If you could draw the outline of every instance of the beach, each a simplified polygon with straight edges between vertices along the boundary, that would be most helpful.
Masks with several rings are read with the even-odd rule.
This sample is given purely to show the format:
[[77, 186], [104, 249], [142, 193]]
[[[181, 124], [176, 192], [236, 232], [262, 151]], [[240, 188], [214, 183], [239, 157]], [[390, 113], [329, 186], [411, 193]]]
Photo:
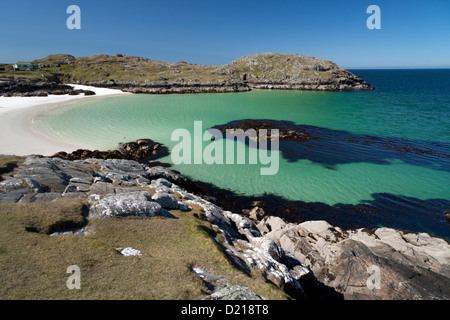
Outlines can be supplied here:
[[70, 95], [50, 95], [46, 97], [0, 97], [0, 154], [5, 155], [12, 155], [25, 156], [33, 154], [50, 155], [60, 151], [71, 152], [84, 146], [78, 146], [53, 139], [41, 132], [35, 130], [33, 120], [38, 115], [50, 109], [61, 107], [70, 103], [75, 103], [82, 100], [108, 96], [130, 94], [114, 89], [102, 88], [80, 85], [72, 85], [75, 89], [90, 90], [96, 93], [94, 96], [85, 96], [82, 94], [74, 96]]

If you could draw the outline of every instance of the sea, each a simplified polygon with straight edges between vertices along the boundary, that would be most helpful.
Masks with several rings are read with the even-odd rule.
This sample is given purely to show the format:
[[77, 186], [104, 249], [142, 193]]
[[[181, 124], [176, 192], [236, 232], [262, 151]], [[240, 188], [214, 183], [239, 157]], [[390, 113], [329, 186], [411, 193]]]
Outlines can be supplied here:
[[[450, 69], [378, 70], [360, 70], [350, 70], [376, 88], [372, 91], [326, 92], [304, 91], [259, 90], [237, 93], [149, 95], [131, 95], [104, 97], [81, 101], [43, 113], [34, 119], [36, 128], [54, 138], [90, 149], [106, 150], [116, 148], [119, 143], [148, 138], [163, 144], [171, 151], [181, 142], [172, 138], [177, 129], [187, 130], [194, 138], [194, 122], [201, 122], [203, 130], [241, 119], [267, 119], [283, 121], [303, 128], [321, 138], [302, 143], [280, 143], [280, 151], [272, 150], [279, 158], [278, 171], [272, 175], [261, 175], [261, 163], [196, 164], [190, 163], [174, 164], [171, 154], [157, 161], [171, 164], [172, 168], [194, 179], [210, 183], [238, 194], [250, 196], [274, 195], [289, 201], [299, 201], [304, 204], [340, 208], [344, 215], [346, 208], [361, 206], [372, 209], [367, 213], [363, 209], [353, 225], [361, 227], [391, 227], [414, 232], [426, 232], [450, 240]], [[325, 219], [332, 224], [342, 225], [341, 213], [321, 215], [320, 210], [316, 210], [311, 219]], [[218, 142], [202, 141], [202, 147]], [[248, 153], [251, 146], [244, 144]], [[242, 142], [235, 141], [235, 148]]]

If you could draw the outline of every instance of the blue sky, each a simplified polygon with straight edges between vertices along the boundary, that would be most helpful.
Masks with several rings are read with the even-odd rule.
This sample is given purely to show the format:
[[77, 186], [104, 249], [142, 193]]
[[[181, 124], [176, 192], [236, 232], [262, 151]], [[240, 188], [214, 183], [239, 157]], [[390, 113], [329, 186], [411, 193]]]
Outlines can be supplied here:
[[[109, 54], [119, 53], [143, 57], [166, 62], [186, 61], [191, 63], [221, 65], [248, 54], [265, 52], [296, 53], [318, 57], [330, 60], [345, 68], [373, 68], [450, 67], [450, 0], [398, 0], [280, 1], [211, 0], [187, 1], [174, 0], [166, 1], [130, 0], [126, 1], [82, 0], [16, 0], [12, 1], [0, 0], [0, 62], [12, 62], [37, 59], [52, 53], [68, 53], [78, 57], [102, 53]], [[81, 8], [81, 30], [70, 30], [66, 28], [67, 7], [74, 4]], [[370, 15], [366, 13], [367, 6], [377, 4], [381, 9], [381, 30], [369, 30], [365, 25]]]

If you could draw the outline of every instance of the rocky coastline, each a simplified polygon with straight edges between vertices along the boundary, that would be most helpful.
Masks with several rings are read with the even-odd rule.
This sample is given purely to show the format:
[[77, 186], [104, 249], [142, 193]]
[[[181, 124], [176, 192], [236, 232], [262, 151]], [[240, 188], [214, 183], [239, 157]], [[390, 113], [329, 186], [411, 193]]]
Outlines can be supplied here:
[[52, 158], [60, 158], [64, 160], [83, 160], [92, 158], [108, 160], [109, 159], [123, 159], [134, 160], [143, 163], [147, 163], [151, 160], [153, 161], [161, 157], [168, 155], [168, 148], [150, 139], [140, 139], [136, 141], [125, 143], [120, 143], [117, 149], [105, 151], [81, 149], [76, 150], [71, 153], [63, 152], [59, 152], [52, 156]]
[[[180, 210], [188, 214], [193, 211], [197, 217], [211, 224], [210, 238], [222, 249], [230, 264], [248, 275], [257, 273], [295, 299], [401, 299], [450, 299], [450, 244], [443, 239], [424, 233], [412, 233], [389, 228], [364, 229], [344, 229], [322, 220], [308, 221], [293, 223], [272, 215], [271, 211], [256, 203], [244, 213], [228, 210], [218, 205], [216, 199], [204, 195], [196, 184], [178, 172], [151, 162], [147, 156], [156, 150], [156, 157], [161, 146], [150, 140], [145, 139], [120, 146], [121, 159], [110, 158], [105, 154], [96, 154], [99, 158], [91, 158], [88, 152], [78, 152], [62, 160], [63, 153], [51, 158], [33, 156], [29, 157], [0, 182], [0, 202], [26, 203], [31, 202], [47, 203], [62, 198], [80, 198], [86, 201], [88, 209], [88, 219], [108, 219], [112, 217], [171, 217], [171, 210]], [[242, 288], [220, 286], [207, 299], [219, 299], [224, 292], [242, 292]], [[89, 222], [75, 230], [53, 230], [51, 234], [76, 233], [81, 237], [89, 233]], [[137, 156], [141, 161], [126, 159], [126, 154]]]
[[83, 94], [86, 96], [92, 96], [96, 93], [90, 90], [74, 89], [71, 85], [55, 82], [43, 82], [31, 83], [19, 81], [0, 81], [0, 96], [9, 97], [45, 97], [49, 95], [78, 95]]
[[251, 91], [255, 89], [264, 90], [285, 90], [308, 91], [346, 91], [373, 90], [375, 89], [362, 80], [356, 77], [352, 79], [345, 78], [340, 79], [294, 82], [277, 80], [260, 82], [256, 81], [243, 81], [239, 80], [218, 82], [220, 83], [208, 82], [159, 82], [147, 83], [112, 81], [74, 82], [77, 84], [114, 89], [119, 89], [123, 91], [138, 94], [181, 94], [204, 93], [221, 93], [244, 92]]
[[32, 62], [41, 68], [39, 72], [58, 84], [45, 85], [41, 84], [37, 87], [31, 84], [27, 85], [21, 82], [31, 83], [43, 80], [37, 74], [21, 81], [20, 74], [12, 73], [4, 74], [0, 73], [0, 80], [4, 81], [0, 88], [0, 95], [42, 95], [69, 89], [63, 86], [67, 84], [75, 84], [114, 89], [119, 89], [125, 92], [140, 94], [226, 93], [231, 92], [244, 92], [256, 89], [267, 90], [332, 91], [375, 90], [372, 86], [349, 71], [338, 67], [335, 63], [323, 59], [295, 54], [262, 53], [241, 57], [228, 64], [219, 66], [198, 65], [181, 61], [176, 63], [165, 63], [144, 58], [117, 54], [113, 56], [105, 55], [98, 55], [76, 58], [70, 55], [62, 54], [50, 55]]
[[366, 84], [349, 80], [341, 80], [339, 81], [309, 82], [301, 83], [252, 82], [244, 81], [240, 81], [216, 83], [181, 83], [177, 82], [169, 83], [158, 83], [143, 84], [135, 82], [90, 81], [86, 82], [77, 81], [68, 83], [58, 83], [54, 82], [50, 83], [41, 82], [37, 83], [32, 83], [16, 81], [6, 81], [0, 82], [0, 96], [11, 97], [26, 97], [56, 95], [76, 95], [84, 93], [86, 95], [96, 95], [90, 90], [75, 89], [69, 84], [77, 84], [102, 88], [115, 89], [119, 89], [124, 92], [139, 94], [184, 94], [207, 93], [226, 93], [247, 92], [255, 89], [264, 90], [286, 90], [309, 91], [342, 91], [365, 90], [373, 90], [373, 88]]

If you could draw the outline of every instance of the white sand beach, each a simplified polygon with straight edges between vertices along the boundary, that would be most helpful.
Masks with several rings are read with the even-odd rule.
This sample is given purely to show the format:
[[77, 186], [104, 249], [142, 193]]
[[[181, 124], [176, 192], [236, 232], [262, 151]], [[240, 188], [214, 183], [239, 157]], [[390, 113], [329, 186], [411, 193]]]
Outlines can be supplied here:
[[70, 152], [83, 147], [69, 144], [53, 139], [34, 129], [33, 124], [33, 118], [37, 115], [51, 108], [62, 106], [68, 102], [72, 102], [84, 99], [93, 99], [100, 97], [129, 94], [116, 89], [100, 88], [81, 85], [71, 85], [76, 89], [91, 90], [97, 94], [93, 96], [85, 96], [82, 94], [74, 96], [68, 95], [50, 95], [46, 97], [0, 97], [0, 154], [24, 156], [33, 154], [50, 155], [60, 151]]

